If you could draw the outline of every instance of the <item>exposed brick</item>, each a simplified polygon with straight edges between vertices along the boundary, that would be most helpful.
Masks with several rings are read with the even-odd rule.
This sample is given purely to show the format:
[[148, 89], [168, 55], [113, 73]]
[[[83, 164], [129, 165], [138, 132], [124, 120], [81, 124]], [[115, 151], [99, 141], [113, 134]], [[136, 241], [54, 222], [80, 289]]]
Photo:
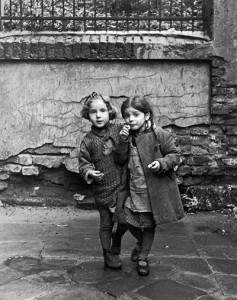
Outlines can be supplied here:
[[192, 174], [195, 175], [202, 175], [208, 172], [209, 168], [206, 166], [193, 166], [192, 169]]
[[4, 57], [4, 48], [1, 42], [0, 45], [0, 59], [3, 59]]
[[93, 59], [99, 59], [100, 57], [100, 45], [97, 43], [91, 43], [90, 46], [90, 58]]
[[45, 54], [47, 53], [46, 50], [46, 44], [42, 42], [39, 42], [38, 45], [38, 58], [41, 59], [46, 59], [47, 55]]
[[107, 56], [108, 60], [110, 58], [115, 58], [116, 56], [115, 57], [116, 45], [113, 43], [108, 43], [107, 48]]
[[81, 58], [81, 43], [74, 43], [72, 46], [72, 50], [74, 59], [78, 59]]
[[65, 47], [64, 43], [60, 42], [57, 42], [55, 45], [55, 59], [65, 59]]
[[4, 181], [0, 181], [0, 191], [4, 190], [8, 188], [8, 183]]
[[209, 157], [205, 155], [206, 156], [193, 156], [189, 158], [188, 157], [187, 164], [190, 165], [198, 165], [202, 166], [203, 165], [207, 165], [210, 161], [211, 160], [210, 157]]
[[86, 43], [83, 43], [81, 46], [81, 58], [87, 59], [85, 58], [90, 58], [90, 45]]
[[229, 136], [228, 139], [228, 144], [232, 146], [236, 146], [237, 144], [237, 137], [235, 136]]
[[12, 45], [12, 58], [15, 59], [20, 59], [22, 55], [22, 53], [21, 44], [18, 42], [14, 42]]
[[30, 43], [22, 42], [21, 45], [21, 56], [22, 54], [21, 58], [24, 59], [30, 59], [31, 57], [31, 47]]
[[5, 44], [4, 42], [4, 55], [6, 59], [11, 59], [13, 56], [13, 48], [12, 43], [10, 43], [6, 42]]
[[195, 127], [197, 128], [192, 128], [190, 131], [191, 134], [194, 135], [200, 135], [207, 136], [209, 133], [209, 129], [207, 128]]
[[47, 44], [46, 47], [46, 51], [47, 59], [51, 60], [55, 59], [55, 48], [54, 44]]
[[225, 126], [225, 134], [230, 135], [237, 135], [237, 126]]
[[22, 174], [27, 176], [38, 175], [39, 173], [39, 169], [35, 166], [26, 166], [22, 167]]
[[73, 46], [69, 44], [67, 46], [66, 44], [64, 49], [65, 55], [65, 59], [70, 60], [74, 59], [73, 58]]
[[211, 61], [212, 65], [212, 67], [219, 67], [225, 65], [226, 63], [224, 59], [220, 57], [212, 57]]
[[32, 59], [38, 59], [39, 55], [39, 50], [38, 43], [36, 43], [32, 42], [30, 45], [30, 55]]

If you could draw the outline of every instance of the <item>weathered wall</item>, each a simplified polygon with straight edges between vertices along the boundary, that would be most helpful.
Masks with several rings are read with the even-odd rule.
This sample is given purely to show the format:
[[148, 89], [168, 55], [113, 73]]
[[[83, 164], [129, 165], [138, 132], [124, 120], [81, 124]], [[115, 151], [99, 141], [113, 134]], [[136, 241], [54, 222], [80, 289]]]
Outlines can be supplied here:
[[95, 90], [110, 95], [115, 104], [119, 106], [123, 96], [139, 93], [148, 95], [154, 106], [158, 122], [175, 132], [181, 148], [183, 161], [177, 173], [186, 206], [193, 205], [200, 209], [210, 209], [222, 207], [229, 203], [237, 204], [237, 102], [236, 59], [236, 0], [224, 1], [215, 0], [213, 40], [204, 37], [192, 35], [162, 34], [137, 36], [118, 34], [109, 36], [92, 34], [83, 35], [75, 33], [62, 34], [48, 33], [34, 35], [30, 33], [3, 35], [0, 42], [0, 70], [1, 90], [0, 94], [2, 135], [0, 151], [1, 160], [0, 179], [1, 198], [18, 185], [17, 194], [23, 182], [27, 182], [29, 192], [28, 203], [37, 202], [36, 197], [42, 191], [40, 195], [45, 198], [46, 190], [39, 188], [40, 183], [51, 182], [58, 186], [64, 186], [68, 192], [74, 184], [79, 192], [85, 188], [76, 175], [78, 148], [82, 134], [88, 129], [88, 124], [79, 118], [80, 99]]
[[3, 130], [0, 142], [0, 159], [6, 159], [10, 156], [16, 155], [28, 148], [38, 148], [45, 144], [50, 143], [58, 147], [78, 147], [85, 130], [86, 123], [80, 117], [81, 104], [80, 100], [94, 91], [116, 98], [113, 103], [119, 108], [122, 96], [131, 96], [135, 94], [148, 95], [150, 100], [153, 105], [157, 121], [162, 125], [175, 125], [183, 127], [193, 125], [209, 123], [209, 64], [166, 62], [154, 62], [140, 62], [134, 63], [130, 62], [72, 62], [68, 63], [62, 62], [40, 63], [5, 63], [0, 65], [0, 82], [1, 88], [0, 97], [1, 101], [0, 126]]
[[214, 10], [215, 12], [214, 24], [215, 32], [214, 30], [213, 40], [215, 52], [216, 56], [223, 57], [223, 59], [227, 62], [225, 67], [226, 71], [225, 78], [229, 85], [237, 85], [237, 0], [219, 0], [214, 2], [215, 4]]

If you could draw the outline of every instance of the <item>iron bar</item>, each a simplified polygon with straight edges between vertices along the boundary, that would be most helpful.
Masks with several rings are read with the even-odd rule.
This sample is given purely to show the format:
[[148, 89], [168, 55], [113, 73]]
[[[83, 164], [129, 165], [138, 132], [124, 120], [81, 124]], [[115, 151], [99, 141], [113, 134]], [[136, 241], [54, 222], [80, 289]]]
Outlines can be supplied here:
[[[24, 30], [29, 27], [32, 30], [72, 30], [87, 31], [88, 29], [96, 31], [103, 30], [124, 30], [128, 31], [132, 30], [159, 31], [166, 29], [173, 28], [180, 31], [187, 30], [199, 30], [203, 23], [203, 30], [210, 32], [208, 27], [211, 23], [210, 18], [212, 6], [206, 3], [212, 3], [212, 0], [202, 0], [198, 7], [194, 6], [194, 0], [190, 1], [181, 0], [177, 2], [173, 0], [140, 0], [120, 1], [116, 0], [112, 1], [106, 0], [62, 0], [58, 1], [54, 0], [49, 1], [43, 0], [36, 1], [32, 0], [27, 0], [29, 4], [26, 4], [25, 0], [8, 0], [8, 7], [4, 15], [2, 5], [0, 7], [0, 30], [12, 30], [17, 29]], [[204, 9], [209, 12], [203, 12]]]

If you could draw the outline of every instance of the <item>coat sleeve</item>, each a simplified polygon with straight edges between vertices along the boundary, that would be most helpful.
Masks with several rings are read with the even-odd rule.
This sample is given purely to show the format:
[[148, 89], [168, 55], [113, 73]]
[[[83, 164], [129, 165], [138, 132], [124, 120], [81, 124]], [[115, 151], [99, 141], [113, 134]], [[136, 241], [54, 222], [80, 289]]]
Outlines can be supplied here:
[[90, 184], [94, 181], [93, 180], [92, 178], [89, 178], [88, 174], [90, 170], [95, 170], [95, 166], [94, 165], [91, 161], [91, 157], [87, 147], [85, 141], [83, 140], [80, 147], [79, 158], [79, 172], [83, 179], [89, 184]]
[[115, 146], [114, 153], [114, 159], [116, 163], [120, 165], [124, 165], [128, 160], [128, 151], [129, 143], [127, 139], [127, 141], [123, 141], [123, 140], [119, 138], [118, 142]]
[[161, 168], [158, 173], [161, 173], [166, 172], [172, 170], [179, 165], [180, 161], [180, 149], [175, 144], [175, 140], [173, 136], [165, 130], [161, 129], [157, 134], [158, 140], [159, 140], [161, 153], [163, 157], [155, 159], [160, 163]]

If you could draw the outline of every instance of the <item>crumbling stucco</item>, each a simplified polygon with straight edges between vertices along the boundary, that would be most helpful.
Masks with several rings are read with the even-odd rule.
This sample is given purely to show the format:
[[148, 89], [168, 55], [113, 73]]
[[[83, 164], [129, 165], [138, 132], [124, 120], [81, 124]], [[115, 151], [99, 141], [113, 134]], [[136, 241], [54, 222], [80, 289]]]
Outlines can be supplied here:
[[1, 98], [0, 126], [4, 128], [0, 142], [0, 159], [6, 159], [11, 156], [18, 154], [27, 148], [37, 148], [45, 144], [50, 143], [59, 147], [78, 147], [82, 136], [88, 128], [89, 124], [80, 118], [81, 102], [82, 98], [94, 91], [111, 96], [114, 103], [119, 109], [123, 96], [131, 96], [135, 94], [146, 95], [150, 100], [154, 108], [156, 119], [160, 125], [168, 125], [173, 124], [183, 127], [198, 124], [209, 124], [209, 64], [181, 63], [171, 62], [167, 63], [158, 61], [153, 63], [106, 62], [40, 63], [6, 63], [1, 65], [0, 72]]

